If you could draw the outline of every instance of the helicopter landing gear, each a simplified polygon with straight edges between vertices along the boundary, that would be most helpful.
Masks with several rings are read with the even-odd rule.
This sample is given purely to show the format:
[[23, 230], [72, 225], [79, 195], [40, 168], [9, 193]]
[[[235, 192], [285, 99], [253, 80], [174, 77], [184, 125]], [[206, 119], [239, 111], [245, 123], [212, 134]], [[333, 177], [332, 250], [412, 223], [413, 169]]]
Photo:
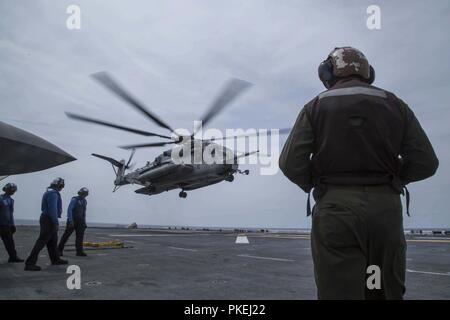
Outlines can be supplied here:
[[187, 197], [187, 193], [183, 191], [182, 190], [179, 194], [179, 197], [182, 198], [186, 198]]
[[249, 175], [249, 170], [243, 170], [245, 171], [238, 170], [238, 173], [245, 175]]
[[234, 175], [228, 175], [225, 179], [225, 181], [232, 182], [234, 181]]

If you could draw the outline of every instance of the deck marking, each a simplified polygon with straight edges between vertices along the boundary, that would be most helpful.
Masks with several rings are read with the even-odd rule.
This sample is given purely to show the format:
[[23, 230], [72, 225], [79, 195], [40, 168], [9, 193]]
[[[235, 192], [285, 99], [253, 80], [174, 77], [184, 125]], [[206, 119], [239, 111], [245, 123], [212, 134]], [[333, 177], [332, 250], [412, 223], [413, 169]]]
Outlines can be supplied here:
[[[221, 236], [236, 237], [236, 234], [232, 233], [225, 233], [221, 234], [207, 233], [167, 233], [163, 234], [109, 234], [108, 237], [169, 237], [176, 236], [180, 237], [205, 236]], [[266, 235], [248, 234], [244, 234], [249, 238], [259, 238], [282, 239], [292, 239], [309, 240], [311, 236], [297, 235], [290, 236], [288, 235]]]
[[169, 246], [170, 249], [178, 250], [189, 251], [195, 252], [199, 250], [196, 249], [186, 248], [177, 247]]
[[249, 241], [247, 236], [243, 235], [238, 235], [235, 242], [237, 244], [249, 244]]
[[293, 236], [285, 235], [263, 235], [247, 234], [248, 237], [257, 238], [262, 238], [281, 239], [302, 239], [309, 240], [310, 238], [310, 236], [300, 235], [291, 235]]
[[[235, 237], [235, 234], [225, 234], [191, 233], [168, 233], [164, 234], [109, 234], [109, 237], [184, 237], [207, 236], [230, 236]], [[249, 238], [258, 238], [281, 239], [306, 240], [310, 239], [310, 235], [265, 235], [249, 234], [245, 234]], [[431, 243], [450, 243], [450, 238], [428, 237], [419, 237], [421, 238], [407, 239], [406, 242]]]
[[415, 242], [432, 243], [450, 243], [450, 240], [435, 240], [431, 239], [427, 240], [417, 239], [409, 239], [405, 241], [410, 242]]
[[277, 261], [290, 262], [294, 262], [295, 260], [279, 258], [267, 257], [257, 256], [242, 254], [237, 256], [241, 257], [250, 258], [259, 259], [270, 260]]
[[444, 273], [435, 272], [421, 271], [414, 270], [408, 269], [406, 269], [407, 272], [414, 273], [419, 273], [426, 274], [435, 275], [450, 276], [450, 272]]
[[415, 239], [424, 239], [439, 240], [450, 240], [450, 238], [448, 237], [426, 237], [420, 236], [422, 237], [415, 237]]
[[164, 237], [183, 236], [208, 236], [211, 234], [111, 234], [108, 236], [113, 237]]

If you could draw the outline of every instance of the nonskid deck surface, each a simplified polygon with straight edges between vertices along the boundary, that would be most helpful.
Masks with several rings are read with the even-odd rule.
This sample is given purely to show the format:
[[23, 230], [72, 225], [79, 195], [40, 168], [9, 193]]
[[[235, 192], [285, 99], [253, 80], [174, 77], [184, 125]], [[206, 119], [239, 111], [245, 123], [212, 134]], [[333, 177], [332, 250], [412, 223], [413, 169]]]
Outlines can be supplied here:
[[[85, 241], [106, 242], [117, 239], [124, 241], [126, 248], [117, 249], [107, 248], [87, 249], [88, 257], [76, 257], [73, 246], [68, 246], [64, 256], [73, 265], [78, 265], [81, 270], [81, 290], [68, 290], [67, 285], [67, 266], [50, 266], [46, 250], [42, 251], [38, 263], [44, 269], [40, 272], [24, 272], [22, 264], [8, 264], [5, 249], [0, 248], [0, 299], [316, 299], [316, 293], [310, 247], [309, 235], [294, 233], [247, 233], [249, 244], [236, 244], [236, 232], [143, 230], [88, 228]], [[450, 237], [408, 236], [407, 271], [407, 299], [450, 299]], [[15, 238], [18, 254], [25, 259], [38, 235], [38, 226], [19, 226]], [[73, 235], [68, 244], [73, 245]]]

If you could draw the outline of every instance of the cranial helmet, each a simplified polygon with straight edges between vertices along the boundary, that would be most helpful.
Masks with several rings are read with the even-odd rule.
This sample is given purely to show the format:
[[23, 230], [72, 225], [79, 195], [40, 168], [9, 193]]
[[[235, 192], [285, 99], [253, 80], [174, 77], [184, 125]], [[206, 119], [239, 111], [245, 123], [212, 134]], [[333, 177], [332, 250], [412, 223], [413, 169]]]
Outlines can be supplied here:
[[81, 188], [78, 192], [78, 195], [81, 196], [87, 196], [89, 194], [89, 190], [85, 187]]
[[17, 188], [16, 184], [12, 183], [7, 183], [3, 188], [2, 190], [5, 192], [12, 193], [16, 192], [17, 190]]
[[63, 178], [57, 177], [59, 178], [56, 178], [52, 181], [50, 185], [51, 187], [62, 188], [65, 186], [65, 182]]
[[327, 89], [333, 86], [335, 82], [341, 78], [345, 78], [351, 76], [357, 76], [371, 85], [375, 79], [375, 71], [368, 61], [364, 54], [360, 51], [352, 47], [339, 47], [330, 52], [326, 60], [321, 63], [318, 68], [318, 74], [320, 79]]

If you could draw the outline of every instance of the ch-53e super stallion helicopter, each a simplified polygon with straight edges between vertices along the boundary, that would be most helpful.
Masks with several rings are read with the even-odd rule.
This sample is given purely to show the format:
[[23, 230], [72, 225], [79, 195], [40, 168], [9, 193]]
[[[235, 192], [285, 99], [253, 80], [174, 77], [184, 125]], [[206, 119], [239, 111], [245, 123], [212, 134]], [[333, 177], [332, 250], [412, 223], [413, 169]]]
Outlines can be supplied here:
[[[67, 116], [73, 119], [114, 128], [145, 136], [153, 136], [166, 139], [171, 141], [157, 142], [121, 146], [121, 148], [132, 150], [128, 161], [123, 160], [119, 161], [112, 158], [97, 154], [92, 155], [110, 162], [116, 175], [113, 192], [121, 186], [129, 184], [138, 184], [144, 186], [134, 191], [140, 194], [155, 195], [165, 191], [176, 189], [181, 189], [180, 198], [186, 198], [188, 191], [204, 187], [224, 181], [233, 182], [235, 173], [249, 175], [249, 170], [239, 171], [237, 160], [258, 152], [257, 150], [238, 155], [224, 146], [214, 143], [214, 139], [201, 140], [194, 137], [198, 131], [198, 125], [194, 129], [192, 135], [184, 136], [179, 135], [166, 123], [145, 107], [122, 87], [106, 72], [93, 74], [93, 78], [159, 126], [170, 131], [172, 137], [120, 125], [67, 112]], [[190, 150], [192, 158], [197, 151], [201, 151], [208, 147], [213, 146], [215, 151], [220, 150], [227, 161], [220, 163], [174, 162], [172, 154], [177, 148], [167, 150], [155, 158], [154, 162], [149, 162], [143, 167], [126, 174], [126, 170], [130, 168], [130, 163], [137, 148], [159, 147], [171, 144], [181, 147], [187, 147], [178, 152], [181, 157], [184, 150]], [[250, 87], [250, 83], [237, 79], [232, 79], [214, 101], [200, 121], [204, 127], [221, 111], [240, 94]], [[238, 138], [249, 135], [243, 135], [227, 136], [220, 139]], [[291, 129], [279, 129], [280, 134], [287, 134]]]

